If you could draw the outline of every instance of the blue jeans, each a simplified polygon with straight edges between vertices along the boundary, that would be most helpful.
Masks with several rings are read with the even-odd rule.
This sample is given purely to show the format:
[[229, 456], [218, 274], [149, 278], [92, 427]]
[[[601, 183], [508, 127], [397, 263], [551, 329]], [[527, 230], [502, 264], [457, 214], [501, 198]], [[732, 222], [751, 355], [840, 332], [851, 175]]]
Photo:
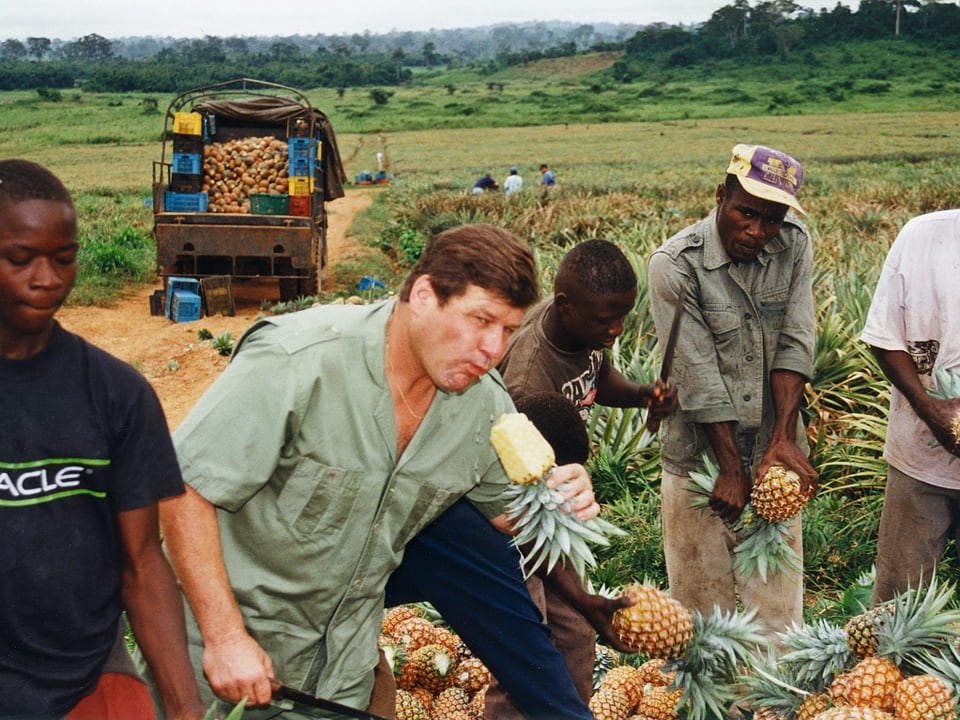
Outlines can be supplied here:
[[513, 702], [525, 716], [539, 720], [592, 720], [593, 715], [578, 694], [561, 655], [551, 641], [549, 631], [529, 594], [520, 568], [519, 555], [510, 538], [496, 530], [485, 517], [466, 500], [460, 500], [424, 530], [406, 547], [404, 559], [387, 584], [387, 606], [429, 601], [498, 680]]

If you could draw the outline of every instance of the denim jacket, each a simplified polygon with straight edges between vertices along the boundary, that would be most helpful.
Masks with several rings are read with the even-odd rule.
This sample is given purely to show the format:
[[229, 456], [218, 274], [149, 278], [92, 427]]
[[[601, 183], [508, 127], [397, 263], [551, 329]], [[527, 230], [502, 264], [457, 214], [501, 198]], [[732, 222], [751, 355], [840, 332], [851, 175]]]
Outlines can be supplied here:
[[[770, 373], [775, 370], [791, 370], [809, 379], [812, 375], [815, 340], [815, 324], [812, 291], [812, 244], [806, 227], [790, 213], [777, 234], [754, 261], [737, 264], [730, 259], [718, 235], [715, 213], [668, 239], [649, 259], [650, 304], [661, 342], [665, 342], [682, 284], [685, 288], [684, 305], [672, 375], [678, 387], [679, 410], [661, 423], [661, 453], [664, 470], [682, 475], [702, 465], [701, 454], [711, 446], [702, 424], [735, 421], [738, 449], [752, 474], [769, 444], [775, 417], [771, 394]], [[797, 440], [802, 450], [807, 448], [802, 425], [798, 417]]]

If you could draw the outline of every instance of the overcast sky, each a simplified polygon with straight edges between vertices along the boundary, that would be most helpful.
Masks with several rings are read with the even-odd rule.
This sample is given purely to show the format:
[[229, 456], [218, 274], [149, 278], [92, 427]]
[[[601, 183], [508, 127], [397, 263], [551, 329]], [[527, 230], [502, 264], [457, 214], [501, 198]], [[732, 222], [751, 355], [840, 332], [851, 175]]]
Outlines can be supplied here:
[[[734, 0], [403, 0], [321, 0], [317, 1], [221, 0], [49, 0], [0, 0], [0, 39], [36, 37], [70, 40], [94, 33], [110, 39], [132, 36], [171, 37], [309, 35], [317, 33], [331, 34], [374, 33], [477, 27], [500, 23], [557, 20], [589, 24], [603, 22], [644, 24], [653, 22], [690, 23], [706, 21], [714, 10]], [[823, 0], [814, 5], [833, 5], [836, 0]], [[857, 3], [843, 2], [852, 7]]]

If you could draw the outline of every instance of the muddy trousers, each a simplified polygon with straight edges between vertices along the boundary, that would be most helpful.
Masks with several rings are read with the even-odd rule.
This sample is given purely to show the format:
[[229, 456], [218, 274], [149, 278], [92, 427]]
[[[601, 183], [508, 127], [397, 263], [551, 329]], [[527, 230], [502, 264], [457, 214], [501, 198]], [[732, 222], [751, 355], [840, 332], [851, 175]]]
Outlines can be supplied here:
[[529, 594], [520, 569], [520, 557], [510, 538], [496, 530], [469, 502], [461, 499], [407, 545], [403, 561], [387, 584], [387, 606], [422, 601], [429, 601], [500, 682], [513, 702], [526, 717], [538, 720], [591, 720], [593, 715], [578, 694], [561, 655], [551, 641], [549, 631]]
[[[662, 471], [662, 524], [665, 556], [671, 596], [690, 610], [697, 609], [705, 616], [710, 616], [716, 603], [727, 612], [736, 610], [739, 604], [746, 608], [757, 608], [757, 620], [762, 624], [765, 638], [776, 644], [775, 634], [784, 632], [790, 625], [802, 623], [803, 597], [803, 573], [787, 569], [767, 576], [766, 583], [757, 572], [746, 578], [733, 569], [734, 552], [738, 539], [719, 518], [708, 509], [702, 510], [689, 507], [697, 495], [685, 488], [692, 483], [688, 476]], [[790, 521], [791, 546], [797, 554], [802, 569], [802, 528], [799, 516]]]

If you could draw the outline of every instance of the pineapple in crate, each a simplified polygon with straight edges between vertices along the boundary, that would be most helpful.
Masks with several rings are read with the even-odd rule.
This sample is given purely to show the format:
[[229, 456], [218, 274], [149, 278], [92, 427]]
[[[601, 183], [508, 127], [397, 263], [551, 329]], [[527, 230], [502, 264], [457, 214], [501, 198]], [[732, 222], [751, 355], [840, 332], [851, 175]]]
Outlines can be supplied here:
[[[798, 473], [781, 466], [772, 466], [764, 475], [754, 481], [750, 501], [739, 518], [727, 526], [739, 537], [734, 564], [735, 570], [747, 578], [758, 572], [765, 583], [769, 574], [774, 574], [785, 568], [801, 571], [799, 556], [789, 543], [793, 536], [787, 523], [803, 510], [811, 495], [803, 491]], [[708, 503], [721, 469], [706, 452], [702, 454], [703, 469], [689, 473], [692, 484], [686, 487], [697, 495], [691, 507], [709, 511]]]
[[775, 667], [757, 660], [749, 665], [751, 672], [744, 681], [751, 687], [752, 707], [772, 711], [774, 717], [790, 720], [806, 720], [810, 716], [800, 714], [813, 697], [832, 706], [811, 717], [820, 720], [852, 720], [856, 718], [889, 718], [893, 720], [956, 720], [958, 694], [960, 690], [960, 651], [957, 647], [959, 609], [950, 606], [954, 598], [953, 587], [939, 585], [935, 581], [925, 588], [906, 591], [889, 602], [880, 616], [884, 619], [873, 628], [874, 647], [872, 653], [862, 658], [855, 653], [847, 631], [823, 621], [800, 628], [793, 627], [781, 637], [788, 652], [780, 656]]
[[599, 517], [583, 522], [570, 512], [559, 490], [547, 487], [546, 481], [555, 466], [556, 458], [552, 447], [524, 413], [508, 413], [501, 416], [491, 429], [490, 440], [511, 482], [507, 492], [510, 498], [507, 514], [516, 529], [515, 544], [525, 552], [524, 567], [528, 576], [543, 564], [548, 572], [559, 562], [569, 562], [579, 577], [585, 578], [588, 567], [596, 564], [588, 543], [608, 544], [607, 536], [624, 534], [620, 528]]

